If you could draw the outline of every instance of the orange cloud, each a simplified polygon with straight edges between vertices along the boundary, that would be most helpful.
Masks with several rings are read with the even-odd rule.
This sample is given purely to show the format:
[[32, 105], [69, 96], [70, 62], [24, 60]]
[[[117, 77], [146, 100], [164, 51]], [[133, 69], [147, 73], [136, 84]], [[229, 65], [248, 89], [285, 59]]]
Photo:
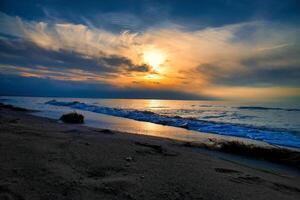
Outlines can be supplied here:
[[[76, 65], [73, 69], [60, 71], [44, 65], [45, 69], [38, 69], [10, 68], [21, 72], [21, 76], [35, 76], [46, 77], [61, 80], [96, 81], [108, 83], [120, 87], [156, 88], [169, 89], [199, 94], [205, 94], [218, 97], [234, 97], [238, 98], [256, 96], [262, 97], [285, 96], [299, 94], [299, 85], [294, 86], [276, 85], [272, 82], [268, 82], [272, 75], [266, 77], [264, 84], [272, 84], [258, 87], [250, 86], [255, 78], [256, 72], [271, 73], [267, 70], [282, 70], [291, 69], [295, 71], [299, 70], [300, 62], [299, 57], [286, 52], [299, 52], [298, 37], [299, 30], [292, 27], [282, 28], [262, 21], [234, 24], [216, 28], [212, 27], [191, 31], [185, 30], [184, 27], [174, 26], [149, 29], [141, 33], [131, 33], [127, 31], [118, 34], [80, 24], [60, 23], [52, 23], [27, 21], [2, 14], [0, 24], [4, 33], [16, 35], [32, 42], [42, 48], [58, 52], [64, 50], [75, 52], [83, 57], [96, 60], [103, 55], [117, 55], [129, 59], [133, 65], [149, 65], [152, 70], [130, 71], [126, 68], [114, 74], [114, 78], [103, 76], [99, 73], [91, 72], [87, 69], [76, 70]], [[242, 77], [253, 76], [245, 86], [234, 85], [235, 80], [240, 76]], [[248, 29], [254, 30], [251, 36], [242, 33]], [[236, 80], [237, 85], [242, 80]], [[265, 80], [261, 78], [259, 83]], [[2, 65], [1, 70], [5, 70]]]

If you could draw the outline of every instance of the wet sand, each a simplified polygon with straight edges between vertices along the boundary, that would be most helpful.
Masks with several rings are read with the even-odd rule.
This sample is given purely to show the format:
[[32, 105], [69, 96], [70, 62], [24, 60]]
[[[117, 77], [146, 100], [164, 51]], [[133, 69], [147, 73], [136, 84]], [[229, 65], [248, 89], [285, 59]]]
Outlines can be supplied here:
[[269, 172], [248, 167], [213, 156], [200, 149], [175, 141], [146, 136], [127, 134], [109, 130], [96, 129], [78, 125], [59, 123], [55, 120], [33, 116], [25, 111], [0, 107], [0, 200], [5, 199], [129, 199], [176, 199], [180, 200], [191, 199], [300, 199], [300, 176], [288, 176]]

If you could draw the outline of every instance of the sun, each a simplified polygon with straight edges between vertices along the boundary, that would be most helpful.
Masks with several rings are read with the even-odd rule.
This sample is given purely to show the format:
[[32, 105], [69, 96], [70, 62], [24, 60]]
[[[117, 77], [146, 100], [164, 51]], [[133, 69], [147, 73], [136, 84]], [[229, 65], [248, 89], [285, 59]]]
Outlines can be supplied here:
[[143, 58], [144, 62], [152, 67], [154, 71], [158, 71], [160, 67], [165, 61], [165, 56], [163, 52], [159, 50], [153, 49], [146, 51], [143, 54]]

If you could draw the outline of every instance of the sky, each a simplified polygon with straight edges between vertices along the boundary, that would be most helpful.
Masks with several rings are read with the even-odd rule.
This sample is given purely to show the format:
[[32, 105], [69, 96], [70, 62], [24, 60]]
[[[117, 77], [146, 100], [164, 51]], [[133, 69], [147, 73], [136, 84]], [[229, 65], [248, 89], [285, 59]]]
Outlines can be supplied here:
[[152, 0], [104, 0], [76, 1], [59, 0], [35, 1], [1, 0], [0, 5], [0, 95], [86, 97], [119, 98], [191, 99], [232, 99], [263, 100], [300, 99], [300, 1], [296, 0], [279, 1], [275, 0], [181, 0]]

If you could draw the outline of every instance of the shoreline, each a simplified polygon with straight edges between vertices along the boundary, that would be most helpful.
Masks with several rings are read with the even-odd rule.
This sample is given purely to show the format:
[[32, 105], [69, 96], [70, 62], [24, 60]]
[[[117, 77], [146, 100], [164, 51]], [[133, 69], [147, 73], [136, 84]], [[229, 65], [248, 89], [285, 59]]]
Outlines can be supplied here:
[[[129, 135], [135, 135], [143, 137], [148, 137], [157, 139], [161, 140], [165, 140], [173, 142], [180, 146], [205, 149], [214, 151], [227, 153], [240, 156], [246, 156], [252, 159], [257, 159], [269, 162], [286, 165], [286, 166], [293, 167], [300, 169], [300, 149], [289, 147], [277, 145], [269, 144], [265, 142], [241, 137], [231, 136], [226, 136], [209, 133], [204, 133], [204, 134], [213, 136], [211, 137], [207, 136], [198, 141], [194, 141], [161, 136], [136, 133], [121, 131], [110, 129], [104, 129], [110, 132], [116, 132], [122, 134]], [[53, 120], [59, 123], [63, 123], [58, 119], [54, 119], [33, 114], [41, 111], [37, 110], [29, 110], [25, 108], [19, 107], [9, 104], [0, 103], [0, 107], [5, 107], [17, 111], [25, 111], [32, 115]], [[79, 126], [84, 126], [89, 128], [103, 130], [103, 128], [95, 127], [87, 125], [83, 123]]]
[[222, 122], [212, 121], [204, 119], [199, 119], [191, 117], [190, 118], [186, 118], [176, 115], [171, 116], [165, 115], [161, 115], [155, 112], [147, 110], [142, 110], [136, 109], [127, 111], [122, 109], [112, 107], [100, 106], [95, 105], [78, 101], [59, 101], [53, 99], [44, 103], [50, 105], [69, 108], [74, 109], [81, 111], [86, 111], [95, 113], [102, 114], [129, 119], [142, 122], [148, 122], [159, 125], [184, 129], [188, 131], [191, 131], [228, 137], [230, 136], [243, 139], [254, 140], [258, 142], [264, 142], [271, 145], [278, 146], [283, 146], [291, 148], [299, 148], [299, 141], [294, 136], [292, 132], [284, 132], [284, 134], [281, 133], [282, 129], [275, 129], [271, 128], [248, 125], [242, 125], [238, 123], [234, 124], [227, 122]]
[[[152, 111], [152, 107], [149, 105], [149, 111], [146, 105], [152, 103], [145, 101], [137, 102], [137, 108], [132, 108], [132, 102], [127, 105], [127, 103], [117, 101], [113, 103], [104, 99], [102, 103], [91, 100], [84, 100], [72, 98], [65, 99], [41, 98], [36, 98], [30, 97], [26, 98], [18, 97], [10, 99], [8, 96], [5, 102], [18, 106], [30, 109], [37, 109], [41, 111], [34, 114], [38, 116], [47, 117], [56, 119], [66, 112], [74, 110], [82, 114], [86, 117], [85, 124], [93, 127], [104, 128], [121, 131], [125, 130], [131, 133], [140, 133], [146, 135], [152, 135], [180, 140], [196, 141], [209, 138], [229, 140], [235, 140], [256, 145], [275, 146], [294, 150], [299, 149], [300, 142], [299, 137], [295, 122], [289, 123], [294, 120], [283, 121], [288, 117], [286, 112], [279, 114], [286, 117], [271, 117], [270, 113], [263, 117], [264, 114], [260, 114], [261, 111], [256, 111], [252, 114], [243, 112], [235, 109], [244, 104], [224, 102], [221, 104], [228, 105], [220, 110], [218, 103], [207, 102], [209, 103], [198, 102], [197, 104], [200, 108], [196, 108], [197, 112], [202, 112], [203, 107], [213, 107], [211, 108], [204, 108], [203, 116], [198, 119], [194, 117], [190, 118], [179, 115], [175, 112], [181, 112], [180, 109], [175, 111], [166, 111], [174, 114], [158, 114], [162, 111]], [[206, 117], [213, 117], [215, 112], [209, 113], [216, 109], [221, 120], [206, 120]], [[120, 110], [117, 106], [120, 102], [123, 106]], [[222, 112], [230, 113], [226, 116], [223, 116]], [[194, 104], [187, 107], [194, 107]], [[228, 121], [231, 117], [233, 121]], [[159, 103], [165, 106], [163, 102]], [[293, 115], [298, 113], [290, 113]]]
[[6, 195], [13, 199], [136, 199], [253, 199], [255, 194], [255, 199], [264, 199], [275, 198], [282, 199], [296, 199], [300, 196], [299, 176], [293, 175], [284, 175], [243, 165], [221, 157], [217, 152], [196, 148], [194, 144], [149, 136], [118, 132], [106, 129], [94, 128], [78, 125], [59, 123], [55, 120], [35, 116], [24, 110], [0, 106], [0, 146], [1, 152], [0, 163], [0, 196]]

